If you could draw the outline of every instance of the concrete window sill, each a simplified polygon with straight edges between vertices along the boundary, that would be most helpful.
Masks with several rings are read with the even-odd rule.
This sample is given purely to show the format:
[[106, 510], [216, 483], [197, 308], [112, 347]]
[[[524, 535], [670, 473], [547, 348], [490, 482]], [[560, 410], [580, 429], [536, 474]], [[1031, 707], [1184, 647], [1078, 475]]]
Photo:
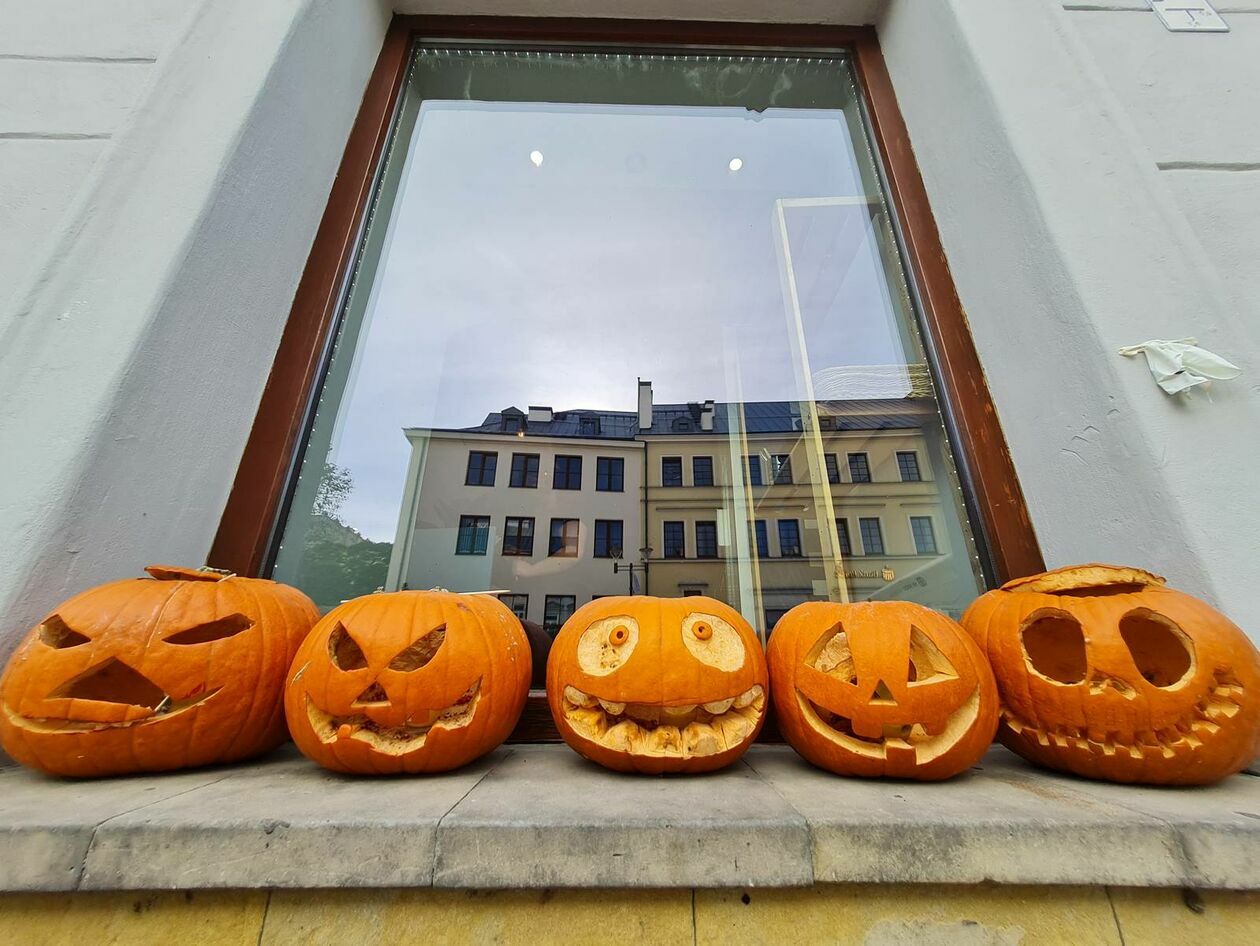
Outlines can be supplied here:
[[506, 746], [467, 770], [438, 777], [378, 779], [343, 777], [324, 772], [287, 748], [253, 764], [174, 774], [79, 782], [49, 779], [12, 766], [0, 771], [0, 890], [383, 887], [782, 887], [836, 882], [1057, 884], [1260, 889], [1260, 778], [1242, 774], [1205, 790], [1151, 789], [1094, 783], [1042, 773], [997, 746], [975, 770], [946, 784], [846, 780], [813, 769], [785, 747], [757, 746], [725, 773], [691, 778], [628, 777], [605, 772], [561, 746]]

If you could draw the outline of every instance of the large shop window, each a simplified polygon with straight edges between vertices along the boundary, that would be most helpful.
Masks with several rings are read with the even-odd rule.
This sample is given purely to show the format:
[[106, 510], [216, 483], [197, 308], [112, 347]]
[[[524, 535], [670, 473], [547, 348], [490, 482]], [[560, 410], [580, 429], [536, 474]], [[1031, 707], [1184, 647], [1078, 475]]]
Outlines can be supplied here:
[[632, 592], [674, 597], [700, 590], [737, 608], [765, 637], [777, 616], [804, 600], [910, 599], [958, 616], [989, 580], [972, 479], [960, 476], [959, 425], [942, 391], [918, 289], [907, 279], [906, 250], [850, 53], [690, 48], [673, 51], [485, 42], [413, 44], [333, 327], [264, 570], [303, 589], [324, 609], [378, 588], [494, 591], [522, 618], [554, 633], [576, 606], [601, 596]]

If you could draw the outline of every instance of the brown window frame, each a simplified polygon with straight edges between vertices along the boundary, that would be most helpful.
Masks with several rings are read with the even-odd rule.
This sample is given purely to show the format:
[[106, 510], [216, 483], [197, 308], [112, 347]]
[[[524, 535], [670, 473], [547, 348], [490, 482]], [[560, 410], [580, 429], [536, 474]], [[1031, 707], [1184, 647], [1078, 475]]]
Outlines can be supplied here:
[[[298, 288], [208, 560], [242, 575], [259, 576], [269, 571], [279, 524], [290, 497], [298, 455], [307, 432], [366, 218], [399, 103], [413, 42], [421, 38], [558, 43], [612, 43], [658, 47], [697, 46], [844, 51], [851, 56], [884, 187], [898, 224], [898, 233], [955, 456], [989, 584], [1045, 570], [1043, 558], [954, 283], [875, 28], [651, 20], [436, 16], [396, 16], [391, 24], [354, 123]], [[545, 705], [530, 705], [515, 736], [527, 739], [548, 721]]]

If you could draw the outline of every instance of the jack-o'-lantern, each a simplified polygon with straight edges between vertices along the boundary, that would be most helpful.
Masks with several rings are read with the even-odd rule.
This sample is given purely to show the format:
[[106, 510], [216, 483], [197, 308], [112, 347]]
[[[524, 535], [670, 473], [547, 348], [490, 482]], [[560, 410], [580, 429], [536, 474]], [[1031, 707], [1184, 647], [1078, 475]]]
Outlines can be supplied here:
[[785, 738], [794, 749], [813, 764], [839, 774], [936, 780], [950, 777], [977, 763], [993, 740], [999, 708], [996, 684], [982, 653], [957, 623], [926, 607], [906, 602], [870, 602], [851, 604], [810, 602], [796, 606], [779, 620], [770, 637], [768, 657], [776, 719]]
[[441, 591], [401, 591], [360, 596], [330, 611], [311, 632], [292, 663], [284, 705], [293, 739], [304, 754], [326, 768], [343, 772], [375, 774], [440, 772], [460, 767], [500, 745], [520, 718], [529, 689], [532, 656], [526, 635], [515, 615], [494, 596], [457, 594]]
[[1104, 780], [1158, 784], [1206, 784], [1238, 771], [1260, 753], [1260, 656], [1245, 634], [1218, 611], [1188, 595], [1165, 587], [1163, 578], [1139, 569], [1093, 564], [1065, 568], [1012, 581], [976, 600], [963, 617], [963, 623], [991, 660], [1002, 699], [1001, 742], [1036, 764]]
[[584, 757], [617, 771], [648, 773], [712, 771], [736, 761], [757, 736], [765, 719], [768, 681], [764, 654], [755, 632], [735, 610], [714, 599], [698, 596], [669, 599], [645, 596], [597, 598], [576, 611], [559, 632], [549, 654], [547, 679], [548, 701], [558, 729], [568, 745]]
[[172, 769], [240, 760], [273, 748], [285, 738], [282, 698], [285, 674], [298, 645], [319, 617], [315, 605], [298, 590], [270, 581], [229, 576], [215, 571], [152, 566], [145, 570], [153, 577], [118, 581], [88, 590], [62, 603], [36, 626], [15, 651], [0, 682], [0, 734], [5, 750], [19, 762], [61, 776], [97, 776]]

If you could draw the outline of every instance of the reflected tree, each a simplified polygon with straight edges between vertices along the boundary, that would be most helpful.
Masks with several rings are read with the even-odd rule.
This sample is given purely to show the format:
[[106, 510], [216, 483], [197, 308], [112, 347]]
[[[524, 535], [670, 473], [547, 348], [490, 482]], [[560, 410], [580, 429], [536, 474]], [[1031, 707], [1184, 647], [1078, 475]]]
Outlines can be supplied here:
[[349, 470], [331, 463], [325, 463], [312, 508], [310, 522], [305, 534], [297, 584], [325, 611], [348, 599], [370, 593], [383, 585], [386, 579], [392, 543], [370, 541], [343, 520], [340, 509], [355, 487]]

